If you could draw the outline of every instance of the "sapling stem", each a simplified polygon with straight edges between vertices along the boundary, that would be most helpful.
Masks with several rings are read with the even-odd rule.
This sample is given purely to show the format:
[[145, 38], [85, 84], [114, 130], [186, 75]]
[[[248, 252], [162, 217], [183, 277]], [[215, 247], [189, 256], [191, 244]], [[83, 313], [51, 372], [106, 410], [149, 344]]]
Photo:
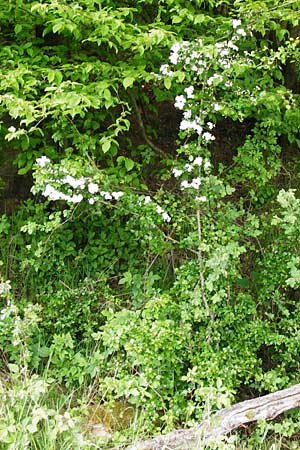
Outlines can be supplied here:
[[202, 238], [201, 217], [201, 211], [199, 206], [197, 209], [197, 220], [198, 242], [198, 260], [200, 272], [199, 276], [201, 289], [202, 298], [205, 308], [210, 316], [211, 320], [214, 320], [214, 315], [209, 306], [204, 292], [205, 284], [203, 270], [203, 258], [201, 246]]

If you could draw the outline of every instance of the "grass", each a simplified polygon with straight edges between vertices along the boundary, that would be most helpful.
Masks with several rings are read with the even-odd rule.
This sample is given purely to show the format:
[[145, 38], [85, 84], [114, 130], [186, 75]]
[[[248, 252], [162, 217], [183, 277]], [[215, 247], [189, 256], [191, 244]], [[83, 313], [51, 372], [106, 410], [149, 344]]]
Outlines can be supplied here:
[[[0, 449], [5, 450], [58, 450], [125, 449], [129, 443], [140, 441], [147, 438], [138, 431], [142, 429], [141, 418], [127, 403], [118, 402], [111, 409], [89, 403], [89, 399], [82, 393], [59, 389], [54, 380], [50, 380], [29, 372], [24, 368], [9, 364], [10, 372], [1, 372], [0, 379]], [[241, 435], [235, 434], [225, 438], [221, 443], [206, 448], [212, 450], [293, 450], [300, 448], [299, 442], [295, 439], [287, 439], [283, 435], [272, 433], [260, 423], [257, 427], [253, 426]], [[200, 443], [199, 450], [203, 448]]]

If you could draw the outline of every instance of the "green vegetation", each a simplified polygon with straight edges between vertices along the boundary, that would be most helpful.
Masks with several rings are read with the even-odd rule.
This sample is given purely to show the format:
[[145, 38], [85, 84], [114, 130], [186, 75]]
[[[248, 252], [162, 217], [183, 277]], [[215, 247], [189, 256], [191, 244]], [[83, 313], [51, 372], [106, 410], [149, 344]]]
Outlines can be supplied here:
[[[277, 1], [167, 0], [153, 1], [69, 0], [0, 0], [0, 192], [2, 200], [0, 223], [0, 351], [0, 448], [10, 450], [119, 448], [148, 435], [195, 425], [208, 413], [238, 401], [281, 389], [298, 382], [300, 346], [300, 242], [299, 148], [300, 144], [300, 2], [296, 0]], [[275, 422], [257, 424], [217, 445], [217, 449], [298, 448], [299, 411], [293, 411]]]

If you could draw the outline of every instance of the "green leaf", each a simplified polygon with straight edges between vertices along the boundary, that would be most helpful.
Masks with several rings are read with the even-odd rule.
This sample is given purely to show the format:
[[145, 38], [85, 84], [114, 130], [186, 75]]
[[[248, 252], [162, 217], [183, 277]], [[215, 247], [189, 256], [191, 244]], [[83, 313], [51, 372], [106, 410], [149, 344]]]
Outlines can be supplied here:
[[106, 88], [105, 90], [104, 88], [103, 95], [105, 99], [105, 100], [110, 101], [111, 99], [111, 95], [110, 90]]
[[186, 76], [185, 72], [181, 71], [177, 71], [176, 74], [178, 78], [179, 83], [180, 82], [183, 82], [185, 78], [185, 74]]
[[125, 158], [125, 166], [127, 171], [128, 171], [132, 170], [135, 164], [136, 163], [132, 160], [128, 158]]
[[133, 77], [127, 76], [129, 77], [126, 77], [123, 81], [123, 85], [126, 90], [127, 88], [132, 86], [135, 80], [135, 78]]
[[164, 78], [164, 84], [165, 88], [169, 90], [171, 87], [171, 79], [169, 78]]
[[102, 145], [102, 151], [105, 153], [107, 153], [109, 150], [111, 146], [111, 141], [107, 139], [107, 141], [106, 139]]
[[172, 18], [172, 22], [173, 24], [177, 24], [182, 22], [182, 18], [181, 17], [177, 15], [178, 16], [173, 16]]
[[21, 24], [17, 24], [14, 29], [15, 33], [18, 34], [22, 31], [22, 27], [23, 28]]

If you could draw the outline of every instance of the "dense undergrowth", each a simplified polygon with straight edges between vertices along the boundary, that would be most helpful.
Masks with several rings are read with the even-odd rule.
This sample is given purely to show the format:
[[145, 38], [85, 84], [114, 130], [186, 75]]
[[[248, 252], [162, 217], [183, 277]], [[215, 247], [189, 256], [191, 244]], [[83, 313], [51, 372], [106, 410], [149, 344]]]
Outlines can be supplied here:
[[[299, 307], [300, 269], [299, 246], [300, 221], [299, 178], [299, 1], [194, 1], [128, 2], [116, 5], [113, 1], [40, 1], [1, 2], [0, 26], [1, 48], [0, 98], [3, 198], [0, 232], [1, 243], [0, 316], [0, 441], [3, 449], [49, 449], [120, 448], [147, 435], [194, 425], [211, 412], [238, 401], [281, 389], [298, 382], [300, 342]], [[277, 421], [259, 424], [218, 444], [215, 448], [298, 448], [299, 412], [294, 411]], [[14, 165], [19, 167], [19, 176], [13, 176]], [[30, 193], [22, 185], [30, 184]]]

